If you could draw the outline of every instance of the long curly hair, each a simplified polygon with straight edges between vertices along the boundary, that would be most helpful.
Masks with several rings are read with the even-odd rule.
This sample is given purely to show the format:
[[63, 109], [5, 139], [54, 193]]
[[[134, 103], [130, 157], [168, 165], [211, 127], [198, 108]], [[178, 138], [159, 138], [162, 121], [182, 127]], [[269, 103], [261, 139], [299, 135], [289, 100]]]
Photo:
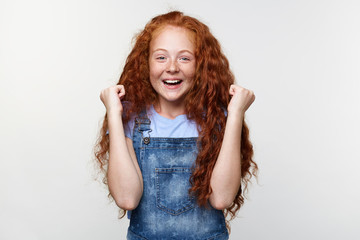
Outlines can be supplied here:
[[[191, 187], [189, 193], [195, 193], [199, 206], [207, 206], [212, 190], [210, 184], [210, 179], [219, 154], [224, 134], [226, 119], [225, 111], [230, 100], [229, 89], [234, 82], [234, 77], [229, 67], [229, 62], [222, 52], [220, 45], [207, 26], [196, 19], [185, 15], [177, 10], [154, 17], [136, 37], [134, 45], [127, 59], [118, 83], [124, 85], [126, 94], [123, 100], [131, 103], [122, 118], [125, 125], [134, 114], [139, 114], [143, 108], [157, 103], [157, 94], [150, 84], [149, 75], [149, 55], [150, 43], [155, 34], [168, 25], [180, 27], [187, 29], [194, 33], [195, 56], [196, 60], [196, 71], [191, 88], [185, 98], [185, 106], [188, 119], [194, 120], [197, 124], [199, 131], [198, 145], [199, 151], [195, 164], [194, 170], [190, 178]], [[226, 222], [228, 229], [230, 230], [229, 220], [233, 219], [244, 202], [245, 192], [252, 176], [256, 176], [258, 168], [253, 159], [253, 147], [249, 139], [249, 130], [245, 122], [243, 122], [241, 141], [241, 185], [233, 202], [228, 208], [223, 210], [225, 217], [231, 216]], [[105, 174], [108, 165], [109, 145], [109, 138], [106, 132], [108, 128], [107, 115], [105, 115], [99, 138], [95, 150], [95, 155], [100, 168]], [[103, 182], [107, 185], [106, 173]], [[121, 217], [125, 215], [125, 209]]]

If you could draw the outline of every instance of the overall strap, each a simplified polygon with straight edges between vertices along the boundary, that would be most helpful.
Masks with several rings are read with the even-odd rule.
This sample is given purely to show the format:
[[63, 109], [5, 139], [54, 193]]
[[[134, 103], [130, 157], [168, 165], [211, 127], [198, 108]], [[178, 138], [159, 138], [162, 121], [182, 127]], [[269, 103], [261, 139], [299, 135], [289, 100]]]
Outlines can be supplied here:
[[146, 145], [150, 143], [150, 132], [152, 131], [150, 127], [151, 122], [147, 115], [146, 109], [145, 107], [135, 119], [135, 123], [133, 131], [133, 135], [134, 137], [140, 133], [141, 134], [141, 138], [144, 144], [146, 144]]

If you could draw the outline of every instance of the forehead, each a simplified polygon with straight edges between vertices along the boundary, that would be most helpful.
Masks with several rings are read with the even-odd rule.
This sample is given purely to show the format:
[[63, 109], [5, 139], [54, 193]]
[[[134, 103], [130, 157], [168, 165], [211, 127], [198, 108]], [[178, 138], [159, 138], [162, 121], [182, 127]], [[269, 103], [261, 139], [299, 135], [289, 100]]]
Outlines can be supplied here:
[[191, 48], [189, 49], [194, 50], [195, 46], [194, 47], [195, 37], [195, 33], [185, 28], [176, 26], [169, 25], [165, 25], [167, 26], [162, 27], [156, 31], [152, 34], [152, 39], [150, 43], [150, 47], [152, 48], [161, 47], [172, 47], [172, 46]]

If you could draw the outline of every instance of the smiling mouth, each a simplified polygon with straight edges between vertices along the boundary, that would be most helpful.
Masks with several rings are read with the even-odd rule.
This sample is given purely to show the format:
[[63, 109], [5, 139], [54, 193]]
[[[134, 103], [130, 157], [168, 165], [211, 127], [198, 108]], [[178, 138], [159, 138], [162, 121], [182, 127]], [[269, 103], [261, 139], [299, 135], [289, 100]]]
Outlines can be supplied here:
[[163, 80], [163, 82], [165, 85], [169, 85], [173, 86], [176, 85], [181, 84], [182, 80], [178, 79], [174, 80]]

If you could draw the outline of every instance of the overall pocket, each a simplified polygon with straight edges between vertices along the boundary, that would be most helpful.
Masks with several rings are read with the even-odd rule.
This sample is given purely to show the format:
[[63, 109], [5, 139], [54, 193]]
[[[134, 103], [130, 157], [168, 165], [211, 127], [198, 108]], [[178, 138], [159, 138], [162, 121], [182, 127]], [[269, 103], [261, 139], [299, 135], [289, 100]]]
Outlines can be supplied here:
[[194, 196], [189, 196], [188, 191], [190, 187], [189, 179], [192, 173], [190, 168], [176, 167], [174, 168], [155, 168], [156, 176], [156, 203], [158, 208], [172, 215], [178, 215], [189, 210], [194, 208], [196, 203]]

